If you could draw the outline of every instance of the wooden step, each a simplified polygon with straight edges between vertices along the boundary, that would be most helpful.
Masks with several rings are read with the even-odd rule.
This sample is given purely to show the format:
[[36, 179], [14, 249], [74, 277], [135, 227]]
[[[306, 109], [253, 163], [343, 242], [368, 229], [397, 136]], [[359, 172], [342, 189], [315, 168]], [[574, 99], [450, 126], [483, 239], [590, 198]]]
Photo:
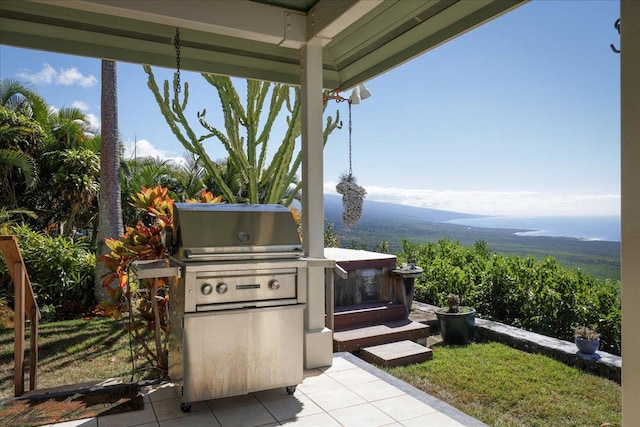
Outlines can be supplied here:
[[336, 307], [334, 315], [334, 330], [338, 331], [349, 329], [358, 326], [377, 324], [394, 321], [403, 320], [407, 318], [406, 308], [404, 304], [396, 303], [373, 303], [371, 304], [362, 304]]
[[365, 347], [373, 346], [403, 340], [417, 341], [421, 339], [426, 339], [429, 335], [429, 326], [408, 320], [395, 321], [360, 327], [334, 332], [333, 337], [333, 346], [334, 352], [351, 352], [358, 351]]
[[381, 366], [388, 367], [403, 366], [416, 363], [421, 363], [432, 359], [432, 350], [413, 341], [404, 340], [401, 341], [363, 348], [360, 353], [360, 357], [367, 362]]

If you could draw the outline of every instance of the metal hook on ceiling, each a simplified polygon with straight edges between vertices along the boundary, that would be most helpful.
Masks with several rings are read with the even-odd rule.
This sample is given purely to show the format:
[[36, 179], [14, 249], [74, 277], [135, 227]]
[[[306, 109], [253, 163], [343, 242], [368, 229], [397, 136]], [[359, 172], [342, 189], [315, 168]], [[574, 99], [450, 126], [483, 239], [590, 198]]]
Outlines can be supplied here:
[[[618, 34], [620, 34], [621, 20], [619, 17], [615, 22], [614, 24], [614, 28], [617, 30]], [[620, 53], [620, 50], [615, 47], [613, 43], [609, 45], [611, 46], [610, 47], [614, 53]]]

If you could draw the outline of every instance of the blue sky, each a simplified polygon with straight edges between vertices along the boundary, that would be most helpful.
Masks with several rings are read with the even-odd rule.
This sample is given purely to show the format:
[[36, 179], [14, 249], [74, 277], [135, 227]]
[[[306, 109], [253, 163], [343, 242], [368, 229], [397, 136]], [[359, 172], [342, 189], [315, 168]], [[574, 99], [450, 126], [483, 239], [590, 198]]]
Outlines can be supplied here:
[[[367, 199], [486, 215], [620, 215], [620, 111], [619, 56], [611, 51], [609, 44], [619, 45], [619, 37], [612, 24], [619, 16], [619, 1], [572, 0], [568, 1], [535, 0], [365, 83], [373, 96], [353, 107], [353, 173], [367, 192]], [[100, 60], [3, 46], [0, 50], [0, 77], [29, 82], [54, 108], [78, 106], [100, 126]], [[119, 131], [130, 151], [137, 140], [137, 154], [176, 159], [185, 152], [168, 128], [146, 83], [146, 75], [139, 64], [118, 63]], [[325, 151], [325, 192], [334, 193], [338, 177], [348, 170], [347, 104], [330, 103], [327, 114], [339, 109], [345, 126], [331, 135]], [[182, 72], [182, 81], [190, 82], [190, 113], [196, 129], [196, 112], [206, 108], [212, 122], [220, 106], [216, 93], [197, 73]], [[158, 80], [172, 77], [173, 70], [154, 68]], [[208, 150], [211, 157], [220, 158], [225, 153], [213, 143]], [[276, 126], [271, 134], [276, 142], [284, 134], [283, 126]], [[244, 88], [244, 80], [237, 80], [236, 87]]]

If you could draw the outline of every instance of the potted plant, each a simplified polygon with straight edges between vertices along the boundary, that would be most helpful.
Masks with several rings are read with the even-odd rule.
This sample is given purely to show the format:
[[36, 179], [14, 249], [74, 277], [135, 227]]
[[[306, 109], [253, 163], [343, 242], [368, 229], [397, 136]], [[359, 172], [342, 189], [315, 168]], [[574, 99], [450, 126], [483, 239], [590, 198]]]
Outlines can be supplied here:
[[574, 337], [575, 343], [579, 351], [584, 354], [593, 354], [599, 349], [600, 341], [600, 335], [595, 329], [585, 326], [579, 326], [574, 329]]
[[473, 338], [475, 327], [475, 317], [476, 311], [473, 307], [460, 306], [460, 299], [458, 295], [453, 294], [449, 294], [446, 298], [447, 307], [441, 307], [435, 310], [438, 321], [439, 330], [444, 342], [448, 344], [468, 344]]

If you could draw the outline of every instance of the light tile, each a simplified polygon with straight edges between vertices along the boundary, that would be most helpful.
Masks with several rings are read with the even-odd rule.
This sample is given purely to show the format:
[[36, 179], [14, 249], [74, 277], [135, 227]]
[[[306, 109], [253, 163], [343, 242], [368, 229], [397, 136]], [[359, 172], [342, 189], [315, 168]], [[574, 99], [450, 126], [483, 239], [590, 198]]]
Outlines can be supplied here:
[[346, 369], [327, 373], [327, 375], [342, 384], [348, 386], [379, 380], [379, 378], [372, 374], [361, 369], [356, 368], [352, 369]]
[[161, 400], [172, 399], [181, 397], [179, 392], [178, 387], [171, 383], [167, 383], [159, 386], [149, 386], [143, 388], [144, 394], [153, 402], [159, 401]]
[[380, 400], [370, 403], [396, 420], [400, 421], [425, 415], [436, 412], [435, 409], [409, 395], [399, 396]]
[[[278, 388], [269, 390], [261, 391], [253, 393], [253, 394], [257, 400], [264, 403], [268, 401], [288, 398], [293, 396], [286, 392], [285, 387], [280, 387]], [[296, 394], [294, 391], [294, 395]]]
[[159, 423], [157, 422], [153, 422], [151, 423], [147, 423], [134, 426], [130, 426], [133, 427], [159, 427]]
[[276, 419], [269, 413], [263, 405], [256, 401], [256, 403], [249, 405], [245, 405], [227, 409], [215, 410], [214, 414], [222, 427], [251, 427], [260, 426], [271, 423], [276, 423]]
[[368, 401], [374, 401], [404, 395], [403, 391], [393, 386], [382, 380], [378, 380], [374, 381], [352, 385], [347, 385], [348, 388]]
[[456, 421], [442, 413], [438, 412], [435, 412], [430, 414], [414, 418], [403, 420], [401, 422], [403, 426], [408, 427], [464, 427], [464, 425]]
[[354, 364], [341, 357], [335, 357], [334, 356], [332, 366], [320, 368], [320, 370], [326, 373], [331, 372], [335, 372], [346, 369], [353, 369], [358, 367]]
[[275, 400], [264, 401], [263, 404], [270, 413], [279, 421], [289, 420], [323, 412], [323, 410], [305, 395], [298, 395], [298, 396]]
[[326, 375], [321, 375], [308, 377], [304, 378], [303, 383], [297, 386], [297, 389], [306, 394], [314, 393], [316, 392], [330, 390], [340, 386], [341, 385], [329, 376], [325, 374]]
[[239, 407], [244, 406], [252, 405], [257, 403], [258, 401], [254, 395], [250, 394], [246, 394], [244, 395], [234, 396], [230, 397], [215, 399], [207, 400], [206, 403], [211, 410], [214, 411]]
[[151, 404], [145, 404], [143, 410], [139, 410], [98, 417], [98, 427], [114, 427], [133, 426], [155, 422], [157, 421], [155, 413]]
[[212, 413], [208, 412], [200, 412], [195, 414], [184, 417], [171, 419], [158, 422], [160, 427], [220, 427], [220, 425], [215, 417]]
[[158, 401], [152, 403], [158, 421], [162, 421], [177, 418], [182, 418], [191, 417], [203, 413], [212, 414], [205, 402], [201, 401], [191, 403], [191, 409], [188, 413], [181, 410], [181, 398], [174, 398]]
[[318, 414], [296, 418], [296, 419], [281, 422], [281, 425], [285, 426], [308, 427], [342, 427], [336, 420], [326, 413], [323, 412]]
[[353, 406], [332, 411], [329, 414], [334, 418], [342, 425], [346, 427], [372, 427], [383, 426], [394, 422], [396, 421], [369, 403], [361, 405]]
[[324, 410], [326, 411], [330, 411], [350, 406], [366, 403], [365, 400], [350, 390], [342, 386], [338, 386], [334, 388], [306, 395], [310, 398], [310, 399]]

